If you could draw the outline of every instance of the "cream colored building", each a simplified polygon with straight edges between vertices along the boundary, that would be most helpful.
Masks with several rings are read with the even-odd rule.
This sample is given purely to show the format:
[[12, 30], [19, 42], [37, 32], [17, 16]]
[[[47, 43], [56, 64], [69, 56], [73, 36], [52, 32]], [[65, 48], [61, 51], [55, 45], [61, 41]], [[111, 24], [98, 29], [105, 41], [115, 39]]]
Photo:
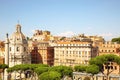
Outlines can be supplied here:
[[[108, 75], [109, 79], [110, 80], [120, 80], [120, 66], [118, 65], [114, 62], [108, 62], [106, 66], [106, 64], [103, 64], [103, 66], [104, 74], [100, 73], [99, 73], [94, 76], [94, 80], [106, 80], [106, 73], [109, 72], [109, 77]], [[109, 42], [100, 43], [98, 46], [99, 50], [99, 55], [97, 56], [101, 55], [106, 54], [114, 54], [120, 56], [120, 44], [114, 43], [109, 41]], [[78, 72], [73, 72], [73, 80], [83, 80], [86, 78], [84, 77], [89, 77], [90, 79], [91, 80], [91, 74], [84, 73]]]
[[[120, 56], [120, 44], [113, 42], [107, 41], [109, 42], [105, 42], [105, 43], [100, 45], [99, 48], [99, 55], [108, 54], [112, 54]], [[111, 62], [109, 63], [110, 69], [108, 70], [112, 73], [109, 74], [118, 75], [120, 74], [120, 70], [119, 65], [115, 64], [117, 63]], [[104, 73], [108, 72], [107, 71], [107, 68], [104, 64]]]
[[35, 30], [35, 31], [32, 38], [33, 41], [49, 41], [51, 37], [50, 31], [45, 31], [39, 30]]
[[97, 50], [98, 48], [97, 47], [93, 47], [92, 44], [92, 42], [88, 42], [74, 41], [70, 41], [66, 42], [57, 42], [54, 46], [54, 64], [55, 66], [59, 65], [72, 66], [73, 66], [81, 64], [85, 64], [87, 65], [89, 60], [93, 57], [97, 56], [98, 52], [97, 54]]
[[73, 37], [73, 38], [78, 39], [80, 39], [82, 41], [93, 41], [93, 45], [96, 46], [98, 46], [104, 43], [105, 41], [103, 37], [101, 36], [96, 36], [98, 35], [94, 36], [87, 36], [83, 34], [79, 34], [79, 35]]
[[120, 49], [120, 44], [113, 42], [107, 41], [109, 42], [106, 42], [100, 45], [99, 48], [99, 55], [108, 54], [114, 54], [119, 56], [120, 55], [120, 51], [117, 51], [117, 49]]

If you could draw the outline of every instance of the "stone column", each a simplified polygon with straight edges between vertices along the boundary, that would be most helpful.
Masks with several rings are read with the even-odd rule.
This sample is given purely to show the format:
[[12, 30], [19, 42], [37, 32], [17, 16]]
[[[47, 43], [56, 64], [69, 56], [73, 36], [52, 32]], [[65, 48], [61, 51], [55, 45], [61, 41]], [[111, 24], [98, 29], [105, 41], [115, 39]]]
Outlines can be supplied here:
[[[5, 49], [5, 64], [9, 66], [9, 43], [8, 34], [6, 34]], [[3, 80], [8, 80], [8, 74], [6, 70], [8, 69], [5, 69], [4, 71], [4, 75]]]

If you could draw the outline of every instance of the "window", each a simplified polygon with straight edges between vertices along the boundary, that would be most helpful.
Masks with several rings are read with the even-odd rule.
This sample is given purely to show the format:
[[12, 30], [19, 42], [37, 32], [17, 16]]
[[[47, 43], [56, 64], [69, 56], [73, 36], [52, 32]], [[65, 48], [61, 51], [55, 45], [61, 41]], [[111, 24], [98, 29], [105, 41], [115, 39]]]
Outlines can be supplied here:
[[68, 51], [66, 51], [66, 54], [68, 54]]
[[33, 40], [36, 41], [37, 41], [37, 39]]
[[104, 51], [107, 52], [107, 50]]
[[26, 51], [26, 47], [24, 47], [24, 51]]
[[107, 65], [106, 67], [105, 65], [105, 69], [108, 69]]
[[64, 52], [63, 50], [63, 54], [64, 56]]
[[18, 46], [16, 50], [19, 51], [19, 47]]
[[113, 69], [113, 66], [111, 66], [111, 69]]
[[70, 53], [71, 55], [71, 50]]
[[75, 79], [75, 75], [73, 78]]
[[10, 50], [11, 52], [11, 48], [10, 46]]
[[16, 39], [19, 40], [19, 38]]
[[113, 52], [115, 52], [114, 49]]
[[81, 57], [81, 51], [79, 51], [79, 57]]
[[103, 50], [100, 51], [103, 52]]
[[116, 69], [114, 70], [117, 70], [117, 66], [113, 67]]

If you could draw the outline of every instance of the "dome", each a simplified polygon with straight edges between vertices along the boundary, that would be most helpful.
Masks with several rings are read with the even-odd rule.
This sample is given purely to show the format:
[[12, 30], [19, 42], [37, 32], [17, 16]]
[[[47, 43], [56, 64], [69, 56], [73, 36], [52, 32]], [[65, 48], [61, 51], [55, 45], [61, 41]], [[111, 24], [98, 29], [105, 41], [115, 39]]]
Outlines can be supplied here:
[[9, 39], [10, 41], [10, 43], [19, 43], [23, 44], [27, 43], [26, 37], [24, 35], [21, 31], [21, 26], [22, 25], [18, 24], [16, 26], [16, 32], [15, 32], [11, 35]]

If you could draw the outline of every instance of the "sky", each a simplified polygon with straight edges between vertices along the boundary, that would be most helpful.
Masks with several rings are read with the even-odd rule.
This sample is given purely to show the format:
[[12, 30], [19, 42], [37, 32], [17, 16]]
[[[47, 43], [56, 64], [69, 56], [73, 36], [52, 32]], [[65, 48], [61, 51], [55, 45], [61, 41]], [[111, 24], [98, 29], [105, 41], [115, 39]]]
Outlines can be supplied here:
[[46, 30], [50, 31], [52, 35], [57, 36], [72, 36], [80, 34], [90, 35], [95, 36], [95, 35], [102, 36], [106, 39], [104, 40], [110, 40], [115, 37], [120, 37], [120, 0], [0, 0], [0, 40], [5, 40], [6, 33], [8, 33], [10, 36], [14, 31], [15, 33], [15, 26], [19, 23], [22, 27], [22, 32], [23, 32], [25, 36], [32, 37], [34, 30], [38, 30], [36, 29], [42, 30]]

